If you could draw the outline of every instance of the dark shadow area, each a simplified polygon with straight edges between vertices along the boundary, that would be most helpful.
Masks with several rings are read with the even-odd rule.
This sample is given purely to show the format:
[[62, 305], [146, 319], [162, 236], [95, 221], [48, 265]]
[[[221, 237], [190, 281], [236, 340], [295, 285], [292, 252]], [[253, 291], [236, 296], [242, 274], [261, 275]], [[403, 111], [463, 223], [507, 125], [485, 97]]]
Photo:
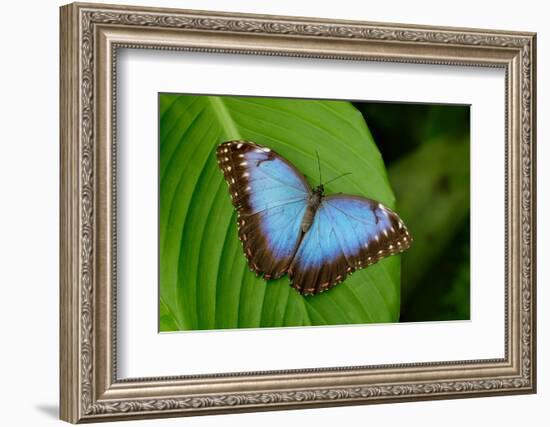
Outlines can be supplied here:
[[59, 419], [59, 408], [57, 404], [40, 404], [35, 406], [36, 409], [40, 412], [41, 412], [51, 418], [58, 419]]
[[361, 111], [387, 166], [389, 179], [396, 197], [396, 210], [407, 226], [414, 240], [410, 249], [402, 254], [401, 291], [401, 309], [400, 322], [459, 320], [470, 320], [470, 106], [398, 103], [353, 103]]

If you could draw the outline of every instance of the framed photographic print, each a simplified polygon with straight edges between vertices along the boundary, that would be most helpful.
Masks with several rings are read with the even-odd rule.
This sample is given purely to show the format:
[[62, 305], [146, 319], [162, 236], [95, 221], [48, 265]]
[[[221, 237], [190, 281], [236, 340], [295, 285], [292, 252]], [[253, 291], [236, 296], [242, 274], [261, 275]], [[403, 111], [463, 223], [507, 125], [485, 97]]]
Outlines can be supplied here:
[[61, 8], [61, 418], [72, 423], [82, 422], [527, 393], [536, 391], [535, 324], [535, 81], [535, 33], [450, 28], [73, 3]]

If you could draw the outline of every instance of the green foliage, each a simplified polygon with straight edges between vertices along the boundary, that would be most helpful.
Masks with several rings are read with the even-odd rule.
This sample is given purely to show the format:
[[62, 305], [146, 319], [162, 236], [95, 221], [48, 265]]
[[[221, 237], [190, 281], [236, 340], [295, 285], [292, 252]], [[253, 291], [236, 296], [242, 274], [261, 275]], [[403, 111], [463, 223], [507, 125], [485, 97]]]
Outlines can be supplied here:
[[429, 321], [470, 319], [470, 273], [469, 192], [470, 185], [469, 130], [469, 106], [391, 103], [356, 103], [357, 108], [361, 110], [388, 166], [389, 177], [397, 199], [397, 210], [408, 226], [414, 238], [413, 246], [402, 255], [401, 321]]
[[390, 207], [394, 207], [394, 197], [387, 178], [383, 161], [361, 114], [349, 102], [202, 96], [160, 95], [160, 331], [236, 328], [394, 322], [398, 320], [400, 308], [400, 260], [398, 256], [391, 257], [356, 273], [338, 286], [320, 295], [305, 298], [291, 288], [287, 277], [267, 282], [249, 271], [237, 235], [236, 218], [222, 174], [217, 167], [214, 150], [220, 142], [233, 139], [247, 139], [270, 147], [291, 161], [308, 179], [312, 185], [317, 183], [316, 150], [321, 157], [324, 181], [345, 172], [353, 173], [328, 185], [327, 193], [343, 192], [373, 198]]
[[434, 257], [430, 268], [419, 281], [416, 286], [409, 283], [409, 293], [406, 304], [402, 307], [401, 321], [420, 321], [465, 320], [470, 319], [470, 256], [469, 221], [465, 221], [462, 227], [451, 241], [439, 255]]
[[[381, 150], [387, 166], [423, 145], [429, 143], [435, 139], [444, 138], [453, 141], [468, 139], [469, 131], [469, 107], [462, 105], [443, 105], [427, 104], [393, 103], [360, 102], [354, 104], [363, 114], [377, 144]], [[461, 162], [469, 159], [456, 159]]]
[[392, 165], [390, 171], [392, 185], [399, 198], [399, 212], [415, 240], [412, 246], [403, 257], [403, 275], [402, 288], [403, 298], [406, 299], [445, 249], [469, 215], [470, 196], [469, 189], [469, 140], [455, 142], [444, 139], [438, 139], [424, 144]]

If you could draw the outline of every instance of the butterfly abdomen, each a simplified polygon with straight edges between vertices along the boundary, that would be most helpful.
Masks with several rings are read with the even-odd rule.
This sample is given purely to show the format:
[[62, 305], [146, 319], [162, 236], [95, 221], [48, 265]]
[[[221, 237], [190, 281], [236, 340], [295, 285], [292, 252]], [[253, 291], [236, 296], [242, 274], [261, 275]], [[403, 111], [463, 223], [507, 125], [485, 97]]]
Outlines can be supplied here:
[[317, 189], [311, 194], [308, 200], [307, 208], [301, 222], [301, 229], [303, 233], [307, 232], [313, 223], [315, 215], [320, 204], [322, 198], [322, 194], [321, 190]]

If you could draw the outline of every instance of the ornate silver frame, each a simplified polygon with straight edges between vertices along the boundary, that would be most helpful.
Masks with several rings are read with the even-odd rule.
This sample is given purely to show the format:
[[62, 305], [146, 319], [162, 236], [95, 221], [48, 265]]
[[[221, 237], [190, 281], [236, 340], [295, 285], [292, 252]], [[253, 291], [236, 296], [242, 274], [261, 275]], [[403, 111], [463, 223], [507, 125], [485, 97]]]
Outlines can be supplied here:
[[[535, 166], [535, 33], [431, 27], [274, 16], [236, 14], [90, 4], [73, 4], [61, 7], [61, 34], [60, 133], [61, 137], [60, 346], [61, 419], [74, 423], [81, 422], [344, 405], [526, 393], [536, 391], [535, 290], [536, 205]], [[504, 359], [265, 372], [185, 377], [118, 380], [116, 374], [115, 318], [116, 314], [116, 232], [114, 130], [116, 125], [114, 88], [117, 47], [164, 49], [339, 59], [501, 67], [506, 71], [506, 200], [506, 324], [505, 355]]]

